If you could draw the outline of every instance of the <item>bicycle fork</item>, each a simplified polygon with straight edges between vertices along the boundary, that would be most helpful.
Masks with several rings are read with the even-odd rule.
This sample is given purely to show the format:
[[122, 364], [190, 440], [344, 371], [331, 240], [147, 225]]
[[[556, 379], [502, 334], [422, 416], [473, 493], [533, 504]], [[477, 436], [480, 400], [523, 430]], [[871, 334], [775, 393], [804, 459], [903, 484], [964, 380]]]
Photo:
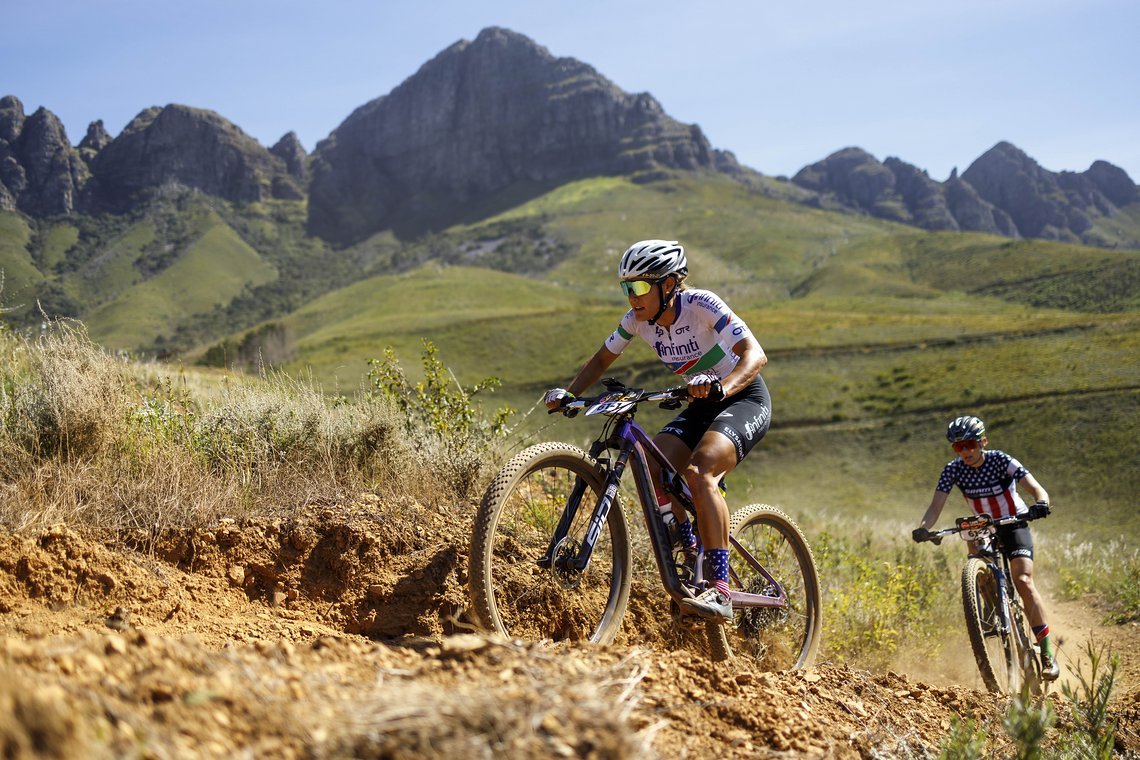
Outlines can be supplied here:
[[[615, 462], [605, 468], [607, 475], [602, 494], [595, 506], [582, 544], [571, 554], [563, 554], [556, 559], [555, 555], [568, 536], [570, 528], [577, 514], [588, 485], [580, 476], [576, 477], [574, 486], [545, 553], [535, 563], [540, 567], [549, 569], [557, 562], [560, 569], [577, 574], [583, 573], [587, 568], [595, 545], [615, 501], [619, 484], [629, 458], [630, 448], [622, 446]], [[598, 440], [591, 446], [590, 455], [596, 462], [607, 446]]]

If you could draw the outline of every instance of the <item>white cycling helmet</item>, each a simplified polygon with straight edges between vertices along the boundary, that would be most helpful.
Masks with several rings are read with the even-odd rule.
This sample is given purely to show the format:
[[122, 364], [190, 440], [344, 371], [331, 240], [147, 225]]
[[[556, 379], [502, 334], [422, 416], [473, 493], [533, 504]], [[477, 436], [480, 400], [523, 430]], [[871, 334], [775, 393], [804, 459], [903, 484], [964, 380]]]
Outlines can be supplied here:
[[636, 242], [626, 250], [619, 263], [618, 274], [620, 280], [659, 279], [671, 274], [684, 278], [687, 274], [687, 260], [682, 246], [676, 241], [651, 239]]

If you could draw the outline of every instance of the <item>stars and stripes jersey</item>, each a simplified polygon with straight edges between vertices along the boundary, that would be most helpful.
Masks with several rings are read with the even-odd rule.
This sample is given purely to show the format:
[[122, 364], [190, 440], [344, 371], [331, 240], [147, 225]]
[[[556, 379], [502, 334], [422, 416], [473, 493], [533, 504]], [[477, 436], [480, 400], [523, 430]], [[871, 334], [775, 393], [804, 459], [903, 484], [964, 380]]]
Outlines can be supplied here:
[[985, 450], [983, 464], [977, 468], [971, 467], [957, 457], [944, 467], [935, 489], [948, 494], [957, 485], [976, 514], [989, 514], [994, 517], [1009, 517], [1026, 512], [1028, 508], [1017, 492], [1017, 482], [1029, 474], [1027, 469], [1015, 458], [999, 450]]
[[725, 378], [739, 362], [739, 356], [731, 348], [751, 332], [745, 323], [733, 313], [722, 299], [710, 291], [698, 289], [687, 289], [678, 294], [674, 308], [678, 313], [672, 325], [665, 327], [637, 321], [632, 309], [627, 312], [616, 329], [605, 341], [605, 347], [614, 354], [620, 354], [628, 345], [634, 336], [639, 336], [654, 349], [659, 357], [673, 373], [690, 380], [702, 375], [711, 375], [719, 379]]

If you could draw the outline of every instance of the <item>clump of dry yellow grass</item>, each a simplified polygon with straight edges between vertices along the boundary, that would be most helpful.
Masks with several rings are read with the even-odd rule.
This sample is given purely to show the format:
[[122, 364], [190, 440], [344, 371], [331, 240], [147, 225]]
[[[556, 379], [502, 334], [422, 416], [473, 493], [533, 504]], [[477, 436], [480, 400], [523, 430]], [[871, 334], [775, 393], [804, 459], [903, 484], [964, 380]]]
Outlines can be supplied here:
[[390, 502], [413, 501], [423, 504], [460, 504], [469, 501], [486, 465], [482, 451], [457, 460], [452, 447], [431, 432], [413, 429], [390, 400], [363, 391], [351, 399], [326, 397], [316, 386], [281, 374], [265, 378], [224, 376], [203, 393], [200, 377], [196, 382], [108, 353], [90, 341], [81, 325], [56, 321], [39, 337], [25, 338], [0, 327], [0, 522], [10, 529], [37, 529], [58, 522], [95, 528], [156, 531], [163, 528], [205, 526], [223, 517], [288, 516], [309, 504], [333, 501], [371, 490]]

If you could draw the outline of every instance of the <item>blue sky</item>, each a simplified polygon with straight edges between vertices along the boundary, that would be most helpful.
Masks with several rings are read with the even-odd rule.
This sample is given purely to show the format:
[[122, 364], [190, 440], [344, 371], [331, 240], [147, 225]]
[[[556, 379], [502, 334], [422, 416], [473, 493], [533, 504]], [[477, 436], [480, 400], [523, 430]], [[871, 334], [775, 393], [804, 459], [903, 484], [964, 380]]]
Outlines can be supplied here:
[[310, 151], [358, 106], [387, 93], [445, 47], [493, 25], [523, 33], [555, 54], [583, 60], [627, 92], [650, 92], [675, 119], [700, 125], [713, 144], [767, 175], [789, 175], [843, 147], [858, 145], [881, 159], [896, 155], [943, 181], [955, 165], [961, 171], [997, 141], [1010, 140], [1050, 170], [1084, 171], [1096, 159], [1109, 160], [1140, 182], [1140, 4], [1134, 0], [961, 0], [942, 2], [866, 0], [656, 2], [503, 0], [325, 0], [321, 2], [249, 0], [6, 0], [0, 47], [0, 94], [16, 95], [29, 114], [42, 105], [62, 119], [72, 143], [78, 143], [90, 122], [100, 118], [114, 136], [144, 107], [177, 103], [216, 111], [268, 147], [292, 130]]

